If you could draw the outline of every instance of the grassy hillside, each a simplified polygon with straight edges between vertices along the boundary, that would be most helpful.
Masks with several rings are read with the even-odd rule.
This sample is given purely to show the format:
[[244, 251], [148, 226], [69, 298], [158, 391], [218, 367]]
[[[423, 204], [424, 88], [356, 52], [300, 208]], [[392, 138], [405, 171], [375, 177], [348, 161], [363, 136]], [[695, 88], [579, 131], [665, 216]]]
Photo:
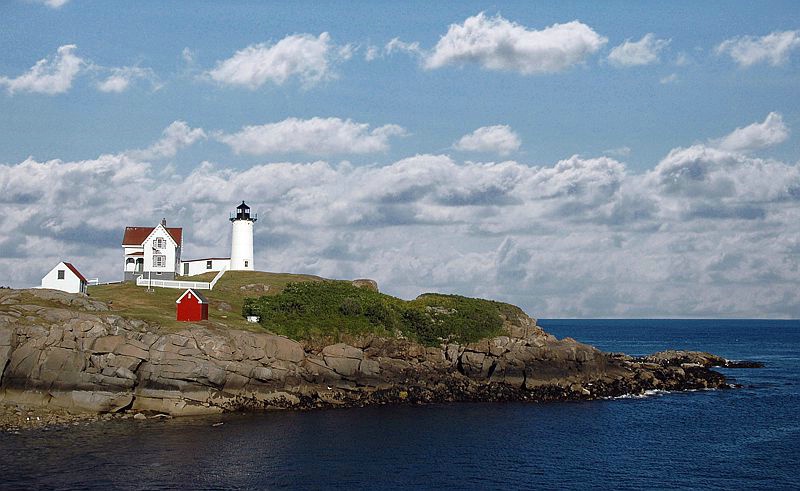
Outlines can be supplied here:
[[293, 283], [286, 286], [280, 294], [245, 300], [243, 315], [260, 315], [262, 325], [271, 331], [296, 339], [326, 339], [335, 341], [352, 336], [360, 336], [365, 334], [392, 335], [398, 333], [429, 346], [439, 345], [444, 339], [466, 343], [501, 334], [503, 330], [503, 314], [517, 308], [503, 303], [452, 295], [425, 294], [412, 301], [407, 301], [364, 288], [359, 288], [346, 281], [326, 281]]
[[[203, 291], [210, 303], [208, 324], [243, 329], [261, 329], [259, 326], [247, 323], [241, 314], [245, 298], [276, 295], [290, 282], [307, 281], [318, 281], [322, 279], [314, 276], [259, 272], [229, 271], [224, 274], [212, 291]], [[113, 312], [124, 317], [135, 318], [157, 323], [167, 328], [181, 329], [186, 324], [175, 321], [175, 301], [184, 291], [179, 289], [155, 288], [153, 292], [148, 292], [145, 287], [137, 287], [133, 282], [108, 285], [91, 286], [88, 291], [91, 298], [109, 303]], [[201, 275], [180, 278], [190, 281], [211, 281], [216, 273], [206, 273]]]
[[[348, 281], [325, 280], [316, 276], [255, 272], [234, 271], [225, 273], [212, 291], [202, 291], [209, 300], [209, 320], [202, 323], [210, 327], [231, 328], [251, 330], [267, 330], [299, 340], [337, 340], [368, 334], [393, 336], [399, 334], [427, 345], [437, 345], [444, 339], [465, 343], [502, 333], [503, 317], [514, 318], [520, 309], [504, 303], [453, 295], [425, 294], [414, 300], [407, 301], [368, 289], [355, 287]], [[108, 303], [113, 312], [124, 317], [142, 319], [169, 329], [182, 329], [186, 324], [175, 321], [175, 301], [184, 291], [178, 289], [156, 288], [149, 292], [131, 282], [89, 287], [90, 297]], [[246, 322], [243, 315], [256, 314], [261, 316], [261, 325]], [[186, 278], [195, 281], [211, 281], [215, 272]]]

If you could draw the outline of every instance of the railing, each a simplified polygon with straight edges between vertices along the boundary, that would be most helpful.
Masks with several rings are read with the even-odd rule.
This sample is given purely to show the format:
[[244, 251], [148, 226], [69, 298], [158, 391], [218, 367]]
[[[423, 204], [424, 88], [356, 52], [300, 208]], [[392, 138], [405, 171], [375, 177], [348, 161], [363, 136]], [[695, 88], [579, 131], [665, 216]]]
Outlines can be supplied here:
[[202, 290], [213, 290], [214, 287], [219, 280], [227, 270], [227, 267], [223, 267], [216, 275], [211, 282], [198, 282], [192, 281], [170, 280], [151, 279], [140, 276], [136, 278], [136, 285], [140, 286], [168, 288], [183, 289], [192, 288]]
[[213, 286], [208, 282], [179, 281], [175, 280], [166, 280], [150, 279], [139, 276], [136, 281], [137, 286], [169, 288], [182, 289], [192, 288], [202, 290], [211, 290]]
[[228, 266], [223, 266], [223, 267], [212, 280], [210, 283], [210, 288], [208, 288], [213, 290], [213, 289], [216, 284], [218, 281], [228, 269]]

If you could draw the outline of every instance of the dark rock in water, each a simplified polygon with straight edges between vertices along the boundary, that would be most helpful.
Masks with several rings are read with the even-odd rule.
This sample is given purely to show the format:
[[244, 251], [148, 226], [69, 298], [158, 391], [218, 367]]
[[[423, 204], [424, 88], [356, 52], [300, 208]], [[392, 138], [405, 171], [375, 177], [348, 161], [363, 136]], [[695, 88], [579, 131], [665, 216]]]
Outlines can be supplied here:
[[643, 358], [644, 361], [664, 365], [699, 365], [707, 368], [714, 367], [739, 368], [762, 368], [765, 364], [755, 361], [738, 361], [730, 360], [705, 352], [689, 351], [667, 350], [650, 355]]
[[729, 368], [762, 368], [765, 366], [763, 362], [748, 360], [726, 360], [724, 367]]
[[303, 409], [397, 403], [420, 403], [463, 401], [547, 401], [588, 400], [640, 393], [650, 390], [680, 390], [728, 387], [724, 376], [708, 368], [712, 366], [730, 366], [726, 360], [704, 352], [668, 351], [641, 358], [607, 353], [569, 338], [559, 340], [543, 331], [533, 319], [515, 312], [504, 323], [507, 334], [467, 345], [452, 343], [436, 348], [422, 346], [401, 338], [369, 338], [324, 346], [307, 346], [275, 334], [217, 329], [192, 324], [179, 331], [165, 333], [141, 320], [126, 320], [103, 310], [103, 304], [62, 301], [70, 308], [49, 308], [25, 303], [18, 290], [1, 290], [0, 295], [0, 402], [98, 413], [145, 412], [149, 414], [187, 415], [274, 408]]

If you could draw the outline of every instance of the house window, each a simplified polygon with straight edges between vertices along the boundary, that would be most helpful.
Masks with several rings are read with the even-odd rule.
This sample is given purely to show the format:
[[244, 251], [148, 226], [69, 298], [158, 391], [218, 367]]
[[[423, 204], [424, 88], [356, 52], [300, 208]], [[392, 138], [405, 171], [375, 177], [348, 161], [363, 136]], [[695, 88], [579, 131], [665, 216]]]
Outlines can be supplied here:
[[154, 248], [159, 249], [164, 249], [166, 246], [166, 242], [164, 238], [159, 237], [154, 240]]
[[248, 267], [249, 262], [246, 260], [244, 262], [244, 267]]
[[153, 262], [155, 267], [165, 267], [166, 265], [166, 256], [162, 255], [154, 255], [153, 258]]
[[212, 261], [210, 260], [208, 261], [206, 261], [206, 268], [207, 270], [211, 270], [212, 268]]
[[57, 275], [58, 273], [58, 279], [61, 280], [65, 279], [65, 270], [58, 270]]

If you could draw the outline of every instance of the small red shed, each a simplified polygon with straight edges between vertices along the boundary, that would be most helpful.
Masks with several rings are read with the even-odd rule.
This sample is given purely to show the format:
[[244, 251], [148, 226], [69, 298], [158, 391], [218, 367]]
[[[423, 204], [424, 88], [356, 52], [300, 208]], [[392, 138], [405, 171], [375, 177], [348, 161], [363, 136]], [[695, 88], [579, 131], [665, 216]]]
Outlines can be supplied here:
[[179, 321], [199, 321], [208, 319], [208, 301], [203, 294], [196, 290], [189, 288], [176, 301], [176, 319]]

